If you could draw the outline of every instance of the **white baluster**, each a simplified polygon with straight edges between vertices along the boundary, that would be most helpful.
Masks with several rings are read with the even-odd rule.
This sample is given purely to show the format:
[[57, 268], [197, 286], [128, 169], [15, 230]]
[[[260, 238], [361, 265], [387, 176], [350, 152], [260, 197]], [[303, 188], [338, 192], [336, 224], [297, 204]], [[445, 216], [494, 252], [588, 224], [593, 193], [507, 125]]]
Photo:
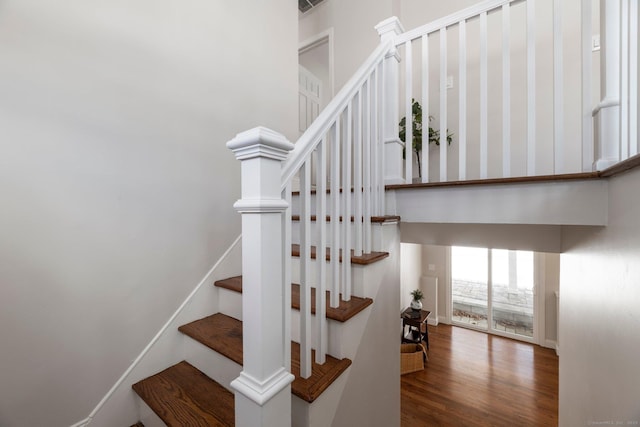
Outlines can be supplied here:
[[[330, 163], [331, 171], [331, 187], [330, 191], [331, 205], [331, 226], [332, 240], [330, 252], [330, 269], [332, 276], [332, 288], [330, 294], [330, 307], [338, 307], [340, 299], [339, 293], [340, 285], [339, 241], [340, 243], [340, 224], [339, 220], [340, 212], [340, 135], [340, 122], [339, 117], [333, 127], [333, 134], [331, 152], [332, 159]], [[325, 255], [317, 253], [317, 259], [323, 259]]]
[[383, 67], [381, 62], [376, 69], [377, 93], [377, 109], [378, 113], [377, 128], [377, 138], [376, 142], [377, 152], [377, 163], [376, 168], [378, 172], [377, 174], [378, 196], [378, 215], [383, 216], [385, 215], [385, 191], [384, 172], [384, 148], [383, 133], [384, 113], [383, 109], [384, 95], [384, 90]]
[[283, 279], [282, 216], [288, 205], [281, 197], [281, 163], [294, 146], [281, 135], [268, 129], [260, 127], [239, 134], [227, 144], [241, 162], [242, 186], [242, 198], [233, 206], [242, 214], [243, 308], [243, 367], [239, 377], [230, 383], [235, 392], [235, 426], [244, 427], [255, 426], [255, 419], [269, 419], [268, 426], [291, 426], [291, 383], [294, 378], [285, 367], [284, 343], [291, 341], [289, 336], [283, 336], [284, 326], [284, 311], [291, 308], [284, 306], [283, 287], [287, 285]]
[[342, 234], [342, 238], [341, 242], [343, 258], [342, 267], [343, 274], [342, 279], [342, 300], [349, 301], [351, 297], [351, 265], [350, 261], [351, 237], [350, 229], [351, 223], [351, 165], [352, 111], [352, 102], [348, 102], [346, 114], [346, 134], [343, 140], [343, 197]]
[[373, 134], [372, 141], [372, 174], [372, 215], [379, 215], [379, 203], [378, 199], [379, 195], [379, 181], [378, 177], [379, 173], [378, 162], [379, 132], [379, 101], [378, 97], [379, 85], [377, 71], [377, 67], [371, 75], [371, 81], [373, 85], [372, 100], [372, 130]]
[[364, 127], [363, 156], [363, 189], [364, 187], [363, 202], [364, 205], [363, 210], [363, 251], [369, 254], [372, 250], [371, 221], [371, 148], [372, 144], [371, 133], [371, 81], [367, 80], [364, 92], [365, 96], [364, 107]]
[[562, 10], [563, 4], [562, 0], [554, 0], [553, 7], [553, 37], [554, 43], [553, 47], [554, 59], [553, 67], [554, 85], [553, 107], [554, 115], [554, 174], [560, 174], [564, 172], [564, 99], [563, 90], [564, 86], [563, 77], [563, 43], [562, 20]]
[[[283, 192], [282, 198], [287, 202], [287, 209], [282, 217], [283, 243], [282, 254], [283, 258], [283, 303], [284, 307], [291, 307], [292, 259], [292, 185], [290, 180]], [[287, 337], [291, 337], [291, 310], [284, 309], [283, 332], [283, 336]], [[285, 362], [284, 367], [291, 372], [291, 342], [288, 340], [284, 342], [284, 356]]]
[[536, 53], [535, 10], [535, 0], [528, 0], [526, 5], [527, 7], [527, 175], [531, 176], [536, 174], [536, 71]]
[[592, 113], [593, 110], [592, 99], [592, 0], [581, 2], [581, 23], [582, 29], [581, 33], [582, 71], [582, 171], [592, 171], [594, 160], [593, 120]]
[[440, 181], [443, 182], [448, 181], [447, 166], [447, 155], [448, 151], [447, 132], [447, 55], [447, 31], [445, 27], [440, 30], [440, 148]]
[[488, 122], [487, 118], [488, 100], [488, 89], [487, 82], [488, 78], [487, 49], [487, 13], [483, 12], [480, 16], [480, 178], [485, 180], [488, 176]]
[[[307, 159], [300, 170], [300, 275], [300, 374], [302, 378], [307, 378], [311, 376], [312, 363], [311, 352], [311, 289], [312, 285], [311, 274], [311, 207], [310, 203], [311, 199], [311, 160]], [[321, 263], [321, 257], [317, 254], [316, 260]]]
[[422, 38], [422, 93], [422, 139], [421, 163], [422, 175], [421, 181], [425, 183], [429, 182], [429, 114], [429, 76], [430, 72], [429, 67], [429, 42], [428, 35], [424, 35]]
[[405, 43], [405, 181], [408, 185], [412, 183], [413, 175], [413, 125], [412, 102], [412, 94], [413, 90], [412, 77], [412, 44], [410, 40]]
[[363, 211], [363, 185], [362, 168], [363, 144], [362, 137], [363, 133], [362, 100], [362, 89], [360, 89], [356, 96], [356, 102], [354, 115], [355, 119], [354, 148], [354, 226], [355, 228], [354, 251], [355, 256], [361, 256], [363, 251], [363, 225], [362, 221]]
[[620, 155], [619, 160], [621, 161], [629, 158], [629, 55], [629, 41], [628, 37], [629, 33], [629, 18], [628, 14], [629, 8], [629, 0], [621, 0], [620, 27], [620, 147], [619, 151]]
[[326, 200], [327, 178], [327, 139], [325, 135], [317, 149], [316, 194], [316, 226], [317, 230], [316, 261], [316, 332], [318, 339], [318, 347], [315, 354], [315, 361], [319, 364], [324, 364], [326, 359], [327, 345], [326, 294], [326, 284], [327, 280], [326, 267], [326, 262], [319, 254], [326, 254], [327, 241]]
[[464, 20], [459, 23], [459, 131], [458, 135], [459, 151], [459, 180], [466, 180], [466, 174], [467, 162], [466, 160], [467, 146], [466, 142], [467, 128], [466, 122], [467, 118], [467, 75], [466, 71], [467, 51], [466, 21]]
[[502, 70], [502, 113], [502, 138], [503, 164], [502, 177], [511, 177], [511, 97], [510, 93], [511, 81], [510, 58], [510, 5], [506, 4], [502, 6]]

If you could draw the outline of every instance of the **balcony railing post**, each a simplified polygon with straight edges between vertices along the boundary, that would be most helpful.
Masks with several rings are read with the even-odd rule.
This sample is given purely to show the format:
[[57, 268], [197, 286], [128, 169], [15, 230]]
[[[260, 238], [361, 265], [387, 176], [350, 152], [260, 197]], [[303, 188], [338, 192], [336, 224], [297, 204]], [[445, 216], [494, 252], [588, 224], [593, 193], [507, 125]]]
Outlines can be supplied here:
[[243, 371], [231, 384], [235, 392], [236, 427], [278, 427], [291, 425], [291, 383], [294, 379], [285, 366], [284, 344], [290, 342], [290, 337], [284, 336], [284, 299], [282, 215], [287, 206], [281, 192], [281, 164], [294, 146], [283, 136], [262, 126], [239, 134], [227, 144], [241, 162], [242, 197], [234, 206], [242, 215], [242, 247], [243, 281], [242, 307], [243, 315]]
[[[403, 173], [402, 152], [404, 144], [399, 138], [399, 68], [400, 56], [398, 50], [394, 46], [385, 57], [383, 69], [383, 99], [381, 103], [383, 108], [382, 129], [382, 141], [384, 145], [384, 176], [385, 184], [395, 184], [404, 183]], [[391, 17], [379, 23], [375, 28], [383, 42], [394, 40], [397, 35], [404, 33], [404, 29], [397, 17]]]
[[620, 1], [600, 0], [601, 18], [602, 49], [601, 56], [601, 101], [594, 113], [594, 119], [597, 131], [596, 136], [597, 140], [594, 170], [600, 170], [605, 169], [620, 161], [620, 96], [620, 61], [621, 57], [620, 34]]

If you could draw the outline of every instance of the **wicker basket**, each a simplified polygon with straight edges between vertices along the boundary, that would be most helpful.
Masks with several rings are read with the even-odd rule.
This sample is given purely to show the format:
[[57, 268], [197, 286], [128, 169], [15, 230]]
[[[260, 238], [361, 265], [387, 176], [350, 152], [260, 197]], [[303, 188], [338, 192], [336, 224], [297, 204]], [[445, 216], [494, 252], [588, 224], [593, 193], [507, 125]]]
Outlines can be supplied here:
[[419, 371], [424, 369], [424, 361], [427, 360], [426, 349], [420, 344], [401, 344], [401, 375]]

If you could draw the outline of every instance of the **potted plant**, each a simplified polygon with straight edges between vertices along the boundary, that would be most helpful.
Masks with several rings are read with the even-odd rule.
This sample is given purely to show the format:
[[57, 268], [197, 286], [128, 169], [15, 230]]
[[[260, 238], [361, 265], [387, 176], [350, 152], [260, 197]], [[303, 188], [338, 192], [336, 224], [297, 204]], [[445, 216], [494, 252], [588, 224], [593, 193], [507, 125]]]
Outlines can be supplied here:
[[412, 300], [410, 306], [412, 309], [418, 311], [422, 309], [422, 303], [421, 301], [424, 297], [423, 293], [420, 289], [416, 289], [410, 292], [413, 299]]
[[[420, 154], [422, 150], [422, 132], [423, 128], [422, 119], [422, 108], [420, 103], [412, 98], [412, 116], [413, 120], [412, 127], [412, 149], [416, 154], [418, 169], [418, 174], [421, 178], [421, 158]], [[434, 143], [439, 146], [440, 144], [440, 131], [432, 128], [433, 127], [428, 127], [428, 138], [429, 144]], [[406, 145], [406, 116], [401, 119], [399, 126], [399, 137]], [[451, 145], [453, 133], [447, 133], [446, 137], [448, 145]], [[429, 121], [433, 120], [434, 116], [429, 116]]]

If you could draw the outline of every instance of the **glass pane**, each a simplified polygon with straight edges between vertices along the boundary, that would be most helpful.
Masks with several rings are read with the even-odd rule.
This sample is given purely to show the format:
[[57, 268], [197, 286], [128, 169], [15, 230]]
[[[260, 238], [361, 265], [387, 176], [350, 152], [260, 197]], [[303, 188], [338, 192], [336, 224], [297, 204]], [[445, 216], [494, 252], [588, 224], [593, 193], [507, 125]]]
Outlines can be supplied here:
[[533, 291], [534, 287], [533, 252], [525, 251], [515, 251], [492, 249], [492, 307], [493, 329], [502, 332], [520, 335], [529, 337], [533, 337], [533, 325], [534, 321], [533, 310]]
[[488, 273], [488, 249], [482, 248], [452, 247], [451, 265], [452, 277], [452, 301], [453, 305], [452, 320], [457, 323], [461, 323], [486, 330], [488, 326], [487, 317]]

